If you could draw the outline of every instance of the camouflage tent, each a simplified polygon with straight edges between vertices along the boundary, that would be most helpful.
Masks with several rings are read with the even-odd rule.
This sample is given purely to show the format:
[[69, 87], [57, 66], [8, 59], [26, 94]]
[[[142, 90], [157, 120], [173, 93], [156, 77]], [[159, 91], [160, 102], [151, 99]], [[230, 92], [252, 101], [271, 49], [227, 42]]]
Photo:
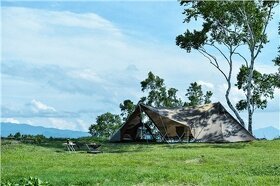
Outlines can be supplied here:
[[154, 137], [151, 127], [150, 126], [143, 124], [141, 120], [141, 113], [145, 113], [153, 123], [160, 133], [162, 140], [166, 141], [174, 139], [184, 141], [213, 142], [227, 142], [250, 141], [256, 139], [226, 110], [219, 102], [217, 103], [208, 104], [196, 107], [190, 107], [169, 109], [165, 108], [155, 108], [141, 104], [139, 104], [135, 110], [130, 116], [127, 121], [110, 139], [111, 142], [126, 141], [126, 140], [135, 141], [138, 139], [139, 133], [139, 128], [143, 127]]

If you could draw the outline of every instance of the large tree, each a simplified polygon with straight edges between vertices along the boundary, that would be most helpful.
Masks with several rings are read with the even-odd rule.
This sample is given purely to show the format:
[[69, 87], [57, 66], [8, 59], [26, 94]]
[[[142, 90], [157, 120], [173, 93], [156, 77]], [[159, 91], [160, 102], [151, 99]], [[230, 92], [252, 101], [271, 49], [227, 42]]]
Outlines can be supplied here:
[[92, 124], [89, 128], [89, 132], [92, 136], [99, 137], [108, 137], [112, 135], [121, 125], [121, 119], [119, 115], [116, 115], [108, 112], [96, 117], [96, 124]]
[[[232, 0], [224, 1], [209, 1], [193, 0], [191, 1], [181, 1], [181, 5], [186, 7], [183, 12], [186, 16], [184, 22], [189, 23], [193, 20], [200, 20], [202, 23], [202, 28], [199, 30], [193, 30], [187, 29], [184, 34], [177, 36], [176, 41], [177, 45], [189, 52], [193, 49], [198, 51], [207, 58], [212, 65], [220, 72], [227, 82], [227, 89], [225, 93], [225, 97], [228, 105], [242, 125], [246, 125], [237, 110], [232, 103], [230, 99], [230, 93], [232, 85], [232, 71], [234, 63], [234, 57], [239, 57], [244, 61], [244, 65], [248, 68], [248, 74], [245, 89], [245, 94], [247, 102], [250, 103], [252, 98], [252, 81], [255, 62], [264, 45], [268, 42], [266, 32], [267, 26], [272, 17], [272, 10], [276, 1], [236, 1]], [[252, 104], [247, 104], [248, 118], [248, 128], [251, 133], [252, 131]], [[223, 60], [219, 59], [214, 55], [218, 52], [222, 56]], [[227, 68], [223, 68], [223, 62], [229, 66]], [[244, 52], [244, 47], [248, 49], [246, 55]], [[242, 48], [242, 52], [240, 52], [239, 48]]]

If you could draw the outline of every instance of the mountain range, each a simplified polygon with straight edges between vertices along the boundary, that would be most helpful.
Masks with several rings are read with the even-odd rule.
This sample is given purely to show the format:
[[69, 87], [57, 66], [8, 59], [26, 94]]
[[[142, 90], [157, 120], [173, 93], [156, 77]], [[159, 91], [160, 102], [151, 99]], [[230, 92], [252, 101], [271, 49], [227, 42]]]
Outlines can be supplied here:
[[261, 138], [272, 139], [280, 136], [280, 130], [271, 126], [263, 128], [261, 128], [257, 129], [253, 131], [254, 136], [258, 137], [256, 138]]
[[14, 133], [19, 132], [22, 134], [27, 134], [34, 135], [41, 134], [47, 137], [64, 138], [76, 138], [88, 136], [90, 135], [89, 133], [80, 131], [64, 130], [53, 128], [47, 128], [39, 126], [34, 126], [26, 124], [19, 124], [11, 123], [1, 122], [1, 137], [6, 137], [10, 134], [16, 134]]
[[[53, 128], [47, 128], [39, 126], [34, 126], [26, 124], [18, 124], [1, 122], [1, 137], [6, 137], [10, 134], [16, 134], [14, 133], [19, 132], [22, 134], [29, 134], [33, 135], [42, 134], [47, 137], [66, 138], [77, 138], [82, 137], [89, 136], [89, 133], [80, 131], [64, 130]], [[280, 136], [280, 130], [271, 126], [263, 128], [257, 129], [253, 131], [255, 137], [260, 138], [272, 139]]]

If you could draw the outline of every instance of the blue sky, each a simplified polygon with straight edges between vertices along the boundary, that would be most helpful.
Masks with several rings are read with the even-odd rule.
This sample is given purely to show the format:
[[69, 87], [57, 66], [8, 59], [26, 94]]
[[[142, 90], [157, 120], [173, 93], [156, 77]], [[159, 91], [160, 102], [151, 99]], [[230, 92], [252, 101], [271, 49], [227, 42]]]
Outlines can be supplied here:
[[[145, 78], [150, 70], [164, 79], [167, 86], [179, 89], [179, 94], [183, 99], [187, 88], [191, 82], [198, 81], [205, 90], [210, 90], [214, 92], [213, 101], [220, 101], [226, 106], [224, 97], [225, 83], [220, 74], [198, 52], [187, 53], [175, 45], [175, 37], [187, 28], [183, 22], [182, 8], [177, 1], [137, 2], [124, 1], [120, 2], [97, 2], [93, 1], [80, 3], [70, 2], [56, 2], [52, 1], [43, 3], [26, 1], [12, 2], [2, 2], [2, 47], [1, 70], [1, 120], [6, 121], [66, 129], [87, 131], [90, 124], [95, 122], [96, 116], [108, 111], [116, 114], [120, 112], [119, 105], [124, 99], [130, 99], [136, 102], [145, 94], [141, 92], [140, 83]], [[278, 42], [277, 29], [277, 19], [273, 19], [269, 26], [268, 33], [270, 41], [259, 57], [255, 68], [263, 72], [272, 72], [276, 71], [271, 61], [276, 55]], [[270, 126], [279, 127], [279, 90], [275, 90], [275, 99], [270, 101], [266, 110], [255, 113], [255, 128]], [[232, 98], [234, 102], [242, 97], [242, 93], [236, 89], [232, 90]], [[240, 64], [238, 59], [233, 71], [236, 73]], [[190, 25], [198, 28], [200, 21]], [[278, 11], [274, 17], [279, 17]]]

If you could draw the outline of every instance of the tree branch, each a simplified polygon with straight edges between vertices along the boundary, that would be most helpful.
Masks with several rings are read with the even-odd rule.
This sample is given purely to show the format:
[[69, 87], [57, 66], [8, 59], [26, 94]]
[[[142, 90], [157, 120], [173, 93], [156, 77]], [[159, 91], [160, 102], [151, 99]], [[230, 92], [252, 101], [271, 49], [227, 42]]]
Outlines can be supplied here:
[[217, 49], [224, 58], [225, 58], [229, 65], [230, 65], [230, 61], [229, 60], [225, 55], [218, 47], [213, 44], [205, 44], [211, 46], [212, 46]]
[[243, 3], [243, 11], [240, 7], [238, 8], [240, 12], [243, 16], [245, 19], [245, 23], [247, 26], [249, 33], [250, 33], [251, 43], [250, 40], [246, 39], [246, 40], [248, 43], [250, 47], [250, 50], [253, 48], [251, 47], [255, 45], [255, 38], [253, 36], [253, 32], [251, 28], [252, 28], [250, 24], [249, 23], [248, 17], [247, 17], [244, 5], [244, 0]]
[[248, 64], [248, 62], [246, 58], [238, 52], [233, 52], [233, 54], [237, 54], [239, 56], [245, 61], [247, 69], [249, 67]]
[[264, 37], [266, 29], [268, 25], [269, 20], [272, 12], [273, 6], [271, 6], [269, 10], [269, 13], [268, 13], [264, 28], [262, 32], [260, 45], [259, 45], [256, 53], [254, 57], [254, 61], [258, 55], [259, 54], [262, 47], [262, 45], [264, 41]]
[[[228, 77], [226, 75], [219, 66], [219, 65], [216, 58], [205, 50], [204, 48], [202, 48], [198, 49], [199, 52], [209, 60], [210, 64], [211, 64], [220, 71], [227, 81], [228, 81]], [[213, 61], [214, 59], [215, 63]]]

